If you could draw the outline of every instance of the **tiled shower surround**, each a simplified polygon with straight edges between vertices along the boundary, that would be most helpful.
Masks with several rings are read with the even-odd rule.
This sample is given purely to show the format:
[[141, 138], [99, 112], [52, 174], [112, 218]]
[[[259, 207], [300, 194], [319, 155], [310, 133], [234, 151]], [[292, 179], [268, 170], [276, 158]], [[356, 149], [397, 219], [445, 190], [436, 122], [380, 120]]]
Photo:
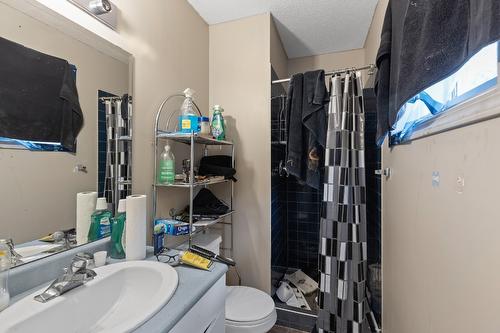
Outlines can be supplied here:
[[[283, 105], [282, 101], [277, 96], [286, 95], [285, 89], [280, 85], [273, 85], [271, 106], [272, 152], [271, 166], [272, 170], [272, 253], [273, 285], [277, 287], [280, 278], [287, 269], [300, 269], [316, 281], [318, 277], [318, 252], [320, 215], [322, 200], [322, 192], [300, 183], [293, 176], [287, 177], [279, 174], [280, 161], [285, 161], [286, 145], [280, 142], [279, 127], [279, 115]], [[376, 125], [377, 121], [375, 109], [373, 90], [369, 89], [364, 91], [365, 97], [365, 153], [367, 198], [368, 264], [380, 263], [381, 257], [380, 253], [381, 193], [380, 176], [375, 175], [375, 170], [381, 167], [380, 151], [375, 142]], [[310, 331], [315, 322], [308, 316], [299, 315], [281, 310], [278, 300], [278, 324]], [[374, 300], [373, 306], [376, 316], [380, 314], [380, 300]]]
[[[317, 280], [318, 258], [318, 246], [320, 211], [322, 198], [320, 191], [313, 189], [306, 185], [302, 185], [293, 177], [282, 177], [272, 174], [272, 267], [279, 267], [300, 268], [313, 279]], [[272, 148], [272, 156], [273, 166], [279, 164], [280, 158], [283, 154], [284, 146]]]
[[285, 162], [286, 146], [279, 140], [284, 138], [283, 132], [280, 137], [280, 112], [281, 114], [281, 128], [283, 129], [284, 119], [282, 111], [284, 100], [277, 97], [286, 95], [284, 88], [279, 85], [273, 85], [272, 92], [273, 99], [271, 105], [272, 156], [272, 265], [275, 271], [283, 272], [285, 268], [300, 268], [313, 279], [317, 280], [318, 272], [318, 242], [321, 200], [322, 202], [321, 192], [310, 187], [299, 183], [294, 176], [287, 177], [279, 174], [280, 162]]
[[282, 180], [285, 184], [285, 193], [282, 197], [286, 200], [283, 204], [286, 208], [284, 216], [286, 217], [286, 228], [285, 235], [287, 240], [286, 263], [285, 267], [294, 268], [299, 268], [312, 278], [317, 281], [318, 273], [318, 254], [320, 213], [322, 198], [321, 192], [306, 185], [302, 185], [293, 177], [289, 177]]

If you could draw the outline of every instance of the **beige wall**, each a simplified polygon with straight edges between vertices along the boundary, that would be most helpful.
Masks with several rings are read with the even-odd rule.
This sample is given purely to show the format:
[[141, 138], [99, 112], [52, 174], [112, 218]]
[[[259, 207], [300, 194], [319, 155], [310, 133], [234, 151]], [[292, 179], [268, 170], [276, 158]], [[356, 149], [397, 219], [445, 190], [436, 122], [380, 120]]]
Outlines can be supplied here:
[[[0, 238], [12, 237], [17, 244], [35, 239], [57, 230], [75, 227], [76, 211], [76, 192], [97, 190], [97, 106], [98, 88], [103, 90], [120, 95], [128, 91], [128, 65], [112, 58], [83, 43], [4, 4], [0, 4], [0, 36], [48, 54], [66, 59], [77, 67], [77, 86], [85, 121], [84, 127], [78, 137], [77, 155], [58, 152], [33, 152], [22, 150], [0, 149], [0, 191], [1, 215]], [[80, 163], [87, 166], [88, 174], [73, 172], [75, 165]]]
[[[498, 147], [500, 140], [500, 118], [421, 139], [384, 151], [384, 166], [392, 168], [393, 176], [383, 184], [383, 319], [384, 333], [433, 333], [446, 332], [463, 333], [470, 332], [495, 333], [499, 331], [500, 321], [497, 304], [500, 293], [500, 271], [498, 263], [500, 252], [498, 237], [500, 230], [498, 206], [498, 191], [500, 179], [497, 175], [500, 162]], [[432, 172], [440, 172], [440, 187], [432, 187]], [[458, 176], [465, 178], [465, 186], [462, 194], [457, 183]]]
[[[185, 0], [153, 0], [149, 1], [115, 0], [116, 5], [120, 8], [119, 33], [127, 41], [134, 57], [134, 122], [133, 189], [134, 193], [148, 194], [148, 227], [151, 231], [152, 184], [153, 180], [153, 122], [158, 108], [163, 99], [172, 94], [181, 93], [187, 86], [196, 90], [196, 101], [203, 113], [208, 114], [208, 49], [209, 37], [208, 26], [203, 20]], [[160, 215], [166, 217], [170, 208], [182, 209], [187, 204], [188, 190], [160, 190], [159, 206]], [[188, 157], [188, 148], [184, 145], [178, 145], [173, 148], [178, 168], [183, 158]]]
[[356, 49], [343, 52], [338, 52], [313, 56], [299, 58], [289, 59], [288, 64], [288, 71], [289, 75], [313, 70], [322, 69], [329, 71], [341, 68], [361, 66], [365, 64], [365, 49]]
[[210, 26], [210, 104], [221, 104], [225, 109], [225, 115], [229, 125], [230, 138], [235, 141], [237, 175], [238, 181], [235, 186], [234, 245], [234, 255], [244, 285], [252, 286], [270, 292], [271, 217], [270, 122], [270, 14], [264, 14], [244, 19]]
[[373, 18], [364, 46], [365, 52], [365, 64], [375, 63], [376, 57], [380, 43], [380, 36], [385, 15], [386, 10], [389, 0], [378, 0], [378, 2]]
[[270, 60], [273, 68], [277, 75], [279, 79], [283, 79], [288, 77], [288, 58], [283, 46], [282, 42], [277, 30], [272, 16], [270, 16], [271, 20], [270, 25]]

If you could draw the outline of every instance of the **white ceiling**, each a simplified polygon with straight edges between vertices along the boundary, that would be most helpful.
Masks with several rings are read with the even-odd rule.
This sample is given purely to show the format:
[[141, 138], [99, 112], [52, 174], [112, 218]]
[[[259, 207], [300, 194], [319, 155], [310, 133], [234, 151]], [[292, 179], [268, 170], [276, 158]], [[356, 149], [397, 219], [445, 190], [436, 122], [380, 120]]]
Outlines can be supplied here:
[[365, 41], [378, 0], [187, 0], [209, 25], [238, 19], [268, 12], [272, 14], [289, 59], [294, 58], [343, 51], [364, 47]]

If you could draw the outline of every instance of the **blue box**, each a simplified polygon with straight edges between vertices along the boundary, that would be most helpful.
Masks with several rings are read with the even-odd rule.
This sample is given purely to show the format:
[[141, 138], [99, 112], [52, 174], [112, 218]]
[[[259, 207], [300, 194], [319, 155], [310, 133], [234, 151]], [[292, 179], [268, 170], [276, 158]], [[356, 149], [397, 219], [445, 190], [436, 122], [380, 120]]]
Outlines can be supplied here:
[[177, 236], [185, 235], [189, 234], [189, 224], [187, 223], [169, 219], [156, 219], [155, 222], [155, 226], [160, 224], [164, 225], [166, 235], [170, 235]]

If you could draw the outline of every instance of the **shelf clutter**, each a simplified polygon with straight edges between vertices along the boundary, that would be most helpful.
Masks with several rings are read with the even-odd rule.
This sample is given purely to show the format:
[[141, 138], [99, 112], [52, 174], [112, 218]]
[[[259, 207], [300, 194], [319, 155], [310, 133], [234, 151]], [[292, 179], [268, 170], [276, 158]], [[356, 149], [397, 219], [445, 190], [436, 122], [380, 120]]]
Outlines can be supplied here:
[[[234, 181], [235, 167], [233, 142], [225, 138], [225, 124], [222, 115], [223, 110], [219, 105], [213, 108], [212, 124], [208, 122], [208, 117], [203, 117], [193, 98], [194, 92], [187, 88], [184, 93], [170, 96], [164, 100], [157, 112], [154, 133], [154, 145], [155, 149], [154, 160], [153, 201], [154, 245], [159, 251], [163, 246], [164, 234], [175, 236], [188, 236], [191, 249], [193, 236], [204, 231], [217, 224], [229, 225], [230, 230], [230, 252], [233, 247], [233, 232], [232, 228]], [[173, 207], [168, 217], [160, 216], [158, 207], [162, 204], [158, 191], [162, 188], [166, 190], [170, 188], [183, 188], [189, 190], [189, 201], [187, 206], [177, 212]], [[169, 142], [179, 142], [189, 146], [189, 158], [182, 161], [182, 174], [175, 172], [175, 158]], [[219, 199], [210, 191], [209, 186], [218, 184], [228, 184], [227, 190], [226, 203]], [[225, 155], [209, 155], [210, 149], [206, 146], [218, 146], [225, 151]], [[180, 115], [177, 108], [166, 109], [174, 99], [183, 100]], [[202, 158], [195, 156], [198, 151], [197, 145], [205, 146]], [[200, 159], [199, 166], [195, 166], [192, 162]], [[179, 120], [175, 124], [172, 119]], [[183, 146], [175, 146], [177, 150]], [[164, 150], [161, 155], [158, 153]]]
[[[194, 187], [210, 185], [224, 183], [232, 180], [226, 179], [222, 176], [214, 176], [212, 177], [208, 177], [202, 180], [197, 180], [192, 184]], [[178, 180], [173, 183], [169, 184], [165, 184], [157, 183], [156, 186], [159, 187], [189, 187], [192, 185], [191, 184], [192, 183]]]

